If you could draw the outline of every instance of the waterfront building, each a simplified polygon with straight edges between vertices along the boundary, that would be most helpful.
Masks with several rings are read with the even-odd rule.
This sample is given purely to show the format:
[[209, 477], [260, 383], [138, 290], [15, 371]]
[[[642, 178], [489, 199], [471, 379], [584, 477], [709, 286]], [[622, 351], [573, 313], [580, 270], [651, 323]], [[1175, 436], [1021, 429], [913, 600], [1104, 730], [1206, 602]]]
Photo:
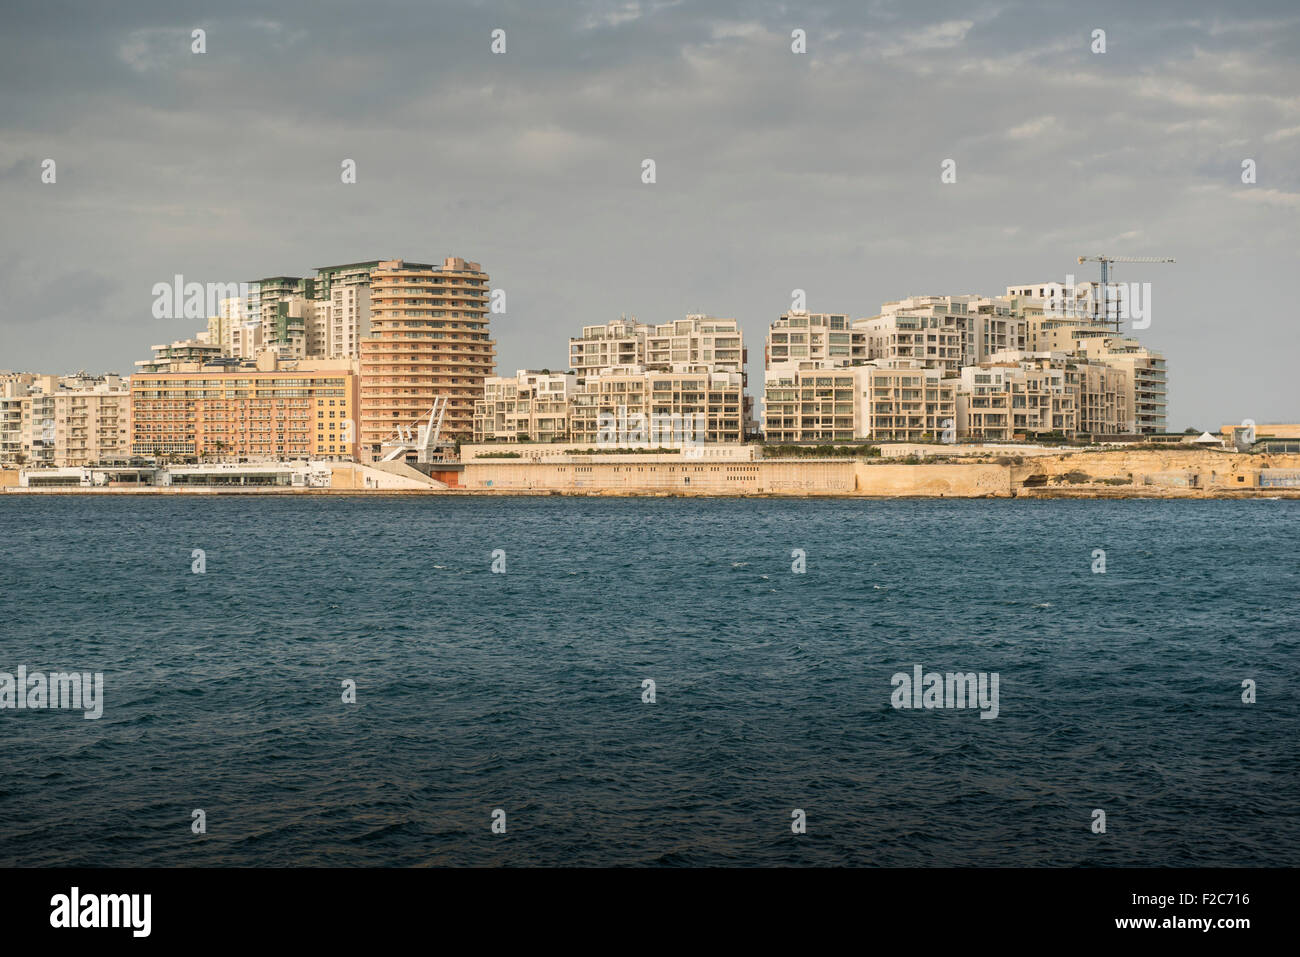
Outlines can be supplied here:
[[571, 338], [569, 343], [570, 367], [580, 380], [622, 369], [637, 367], [657, 371], [668, 371], [687, 367], [708, 372], [736, 372], [743, 375], [747, 356], [739, 323], [735, 318], [720, 318], [699, 314], [691, 314], [682, 319], [651, 326], [625, 317], [601, 325], [585, 326], [581, 337]]
[[86, 389], [68, 389], [53, 393], [54, 444], [54, 465], [60, 467], [86, 466], [129, 454], [130, 395], [119, 381]]
[[[1028, 345], [1028, 322], [1015, 302], [1006, 297], [985, 297], [973, 295], [915, 296], [882, 304], [880, 316], [855, 321], [854, 326], [869, 331], [868, 358], [915, 358], [929, 366], [942, 368], [947, 376], [955, 376], [959, 367], [984, 362], [995, 352], [1026, 349]], [[888, 322], [892, 317], [914, 319], [922, 322]]]
[[957, 376], [962, 362], [962, 332], [953, 317], [942, 313], [933, 315], [901, 311], [855, 321], [854, 328], [864, 334], [868, 359], [893, 360], [911, 360], [940, 371], [944, 378]]
[[79, 372], [68, 376], [21, 374], [0, 379], [0, 466], [52, 467], [83, 466], [125, 453], [129, 434], [129, 396], [124, 380], [116, 374], [94, 376]]
[[596, 444], [601, 435], [602, 421], [624, 421], [639, 414], [649, 424], [653, 415], [660, 423], [672, 420], [694, 424], [703, 416], [703, 434], [694, 435], [694, 442], [721, 443], [740, 443], [746, 439], [746, 406], [743, 374], [739, 372], [711, 372], [700, 369], [692, 371], [650, 371], [632, 367], [589, 378], [579, 386], [572, 398], [570, 416], [571, 439], [576, 444]]
[[569, 339], [569, 365], [580, 381], [618, 368], [645, 366], [647, 352], [646, 341], [652, 327], [624, 316], [603, 325], [584, 326], [581, 337]]
[[643, 363], [648, 371], [670, 371], [689, 367], [692, 371], [738, 373], [744, 378], [747, 355], [743, 345], [743, 335], [735, 318], [721, 318], [700, 314], [691, 314], [682, 319], [656, 325], [645, 339], [646, 354]]
[[573, 396], [577, 390], [577, 377], [572, 373], [554, 373], [547, 370], [519, 370], [514, 377], [492, 376], [485, 379], [483, 399], [475, 404], [474, 423], [474, 442], [524, 442], [543, 443], [567, 440], [569, 436], [569, 414]]
[[1135, 339], [1111, 336], [1107, 338], [1092, 337], [1078, 340], [1079, 352], [1091, 360], [1123, 371], [1125, 375], [1127, 427], [1123, 431], [1140, 434], [1162, 434], [1166, 432], [1167, 412], [1167, 372], [1164, 356], [1143, 346]]
[[488, 275], [478, 263], [451, 256], [436, 268], [394, 260], [379, 263], [370, 275], [371, 335], [360, 337], [360, 436], [362, 457], [380, 457], [383, 444], [397, 432], [416, 429], [428, 415], [436, 397], [446, 401], [441, 434], [443, 439], [467, 439], [473, 436], [475, 403], [482, 400], [484, 381], [494, 371], [495, 345], [488, 330]]
[[942, 369], [928, 368], [917, 359], [880, 359], [853, 366], [839, 366], [830, 360], [810, 361], [795, 369], [785, 368], [768, 375], [765, 388], [766, 438], [769, 443], [782, 444], [863, 441], [939, 441], [955, 423], [955, 387], [953, 381], [944, 378]]
[[983, 441], [1007, 442], [1053, 433], [1062, 437], [1073, 435], [1077, 426], [1076, 396], [1068, 388], [1066, 370], [1046, 357], [1018, 360], [994, 361], [963, 367], [956, 384], [957, 435]]
[[206, 365], [191, 364], [172, 372], [136, 374], [131, 381], [131, 452], [136, 455], [166, 458], [266, 461], [304, 458], [341, 461], [357, 458], [358, 379], [354, 363], [346, 360], [320, 360], [283, 363], [271, 354], [264, 354], [255, 366]]
[[24, 399], [38, 388], [36, 384], [38, 376], [30, 373], [6, 373], [0, 376], [0, 467], [13, 468], [26, 463], [28, 454], [25, 444], [24, 414], [30, 414], [30, 404], [25, 406]]
[[865, 331], [854, 327], [846, 314], [814, 313], [792, 311], [783, 314], [771, 325], [765, 343], [765, 371], [792, 371], [809, 362], [825, 362], [828, 366], [849, 365], [868, 359]]

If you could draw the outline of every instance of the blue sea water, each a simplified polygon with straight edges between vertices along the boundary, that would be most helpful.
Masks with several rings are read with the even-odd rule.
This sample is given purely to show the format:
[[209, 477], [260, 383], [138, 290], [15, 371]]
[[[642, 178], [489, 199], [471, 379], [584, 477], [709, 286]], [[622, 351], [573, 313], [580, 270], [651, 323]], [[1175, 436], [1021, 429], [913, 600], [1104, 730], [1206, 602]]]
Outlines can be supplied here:
[[[984, 865], [1294, 865], [1300, 862], [1300, 626], [1297, 620], [1299, 501], [1000, 501], [367, 497], [120, 497], [0, 496], [0, 671], [103, 671], [105, 714], [94, 722], [73, 711], [0, 710], [0, 865]], [[891, 675], [927, 670], [999, 673], [999, 712], [893, 709]], [[206, 811], [207, 834], [191, 833], [192, 810]], [[807, 834], [791, 833], [792, 810], [806, 812]], [[1242, 680], [1257, 682], [1258, 702], [1242, 703]], [[792, 549], [806, 551], [806, 574], [792, 573]], [[341, 703], [345, 679], [357, 682], [357, 704]], [[191, 572], [192, 549], [205, 550], [206, 573]], [[1106, 833], [1092, 833], [1093, 809], [1106, 811]], [[506, 834], [490, 830], [496, 808], [506, 811]], [[1095, 548], [1106, 550], [1106, 573], [1092, 573]], [[642, 702], [643, 679], [655, 680], [656, 702]], [[491, 573], [495, 549], [505, 550], [505, 574]]]

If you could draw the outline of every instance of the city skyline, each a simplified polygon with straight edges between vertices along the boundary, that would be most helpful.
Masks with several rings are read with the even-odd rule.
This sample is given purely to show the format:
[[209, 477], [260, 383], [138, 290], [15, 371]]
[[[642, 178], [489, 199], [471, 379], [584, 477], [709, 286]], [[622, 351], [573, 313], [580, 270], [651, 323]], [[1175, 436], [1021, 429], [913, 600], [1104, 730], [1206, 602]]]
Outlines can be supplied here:
[[[152, 286], [178, 273], [201, 282], [248, 281], [371, 256], [474, 257], [507, 295], [507, 312], [490, 317], [499, 374], [564, 362], [554, 345], [574, 328], [631, 315], [653, 324], [696, 313], [735, 317], [753, 343], [804, 289], [810, 310], [870, 317], [881, 303], [913, 295], [1000, 294], [1013, 284], [1100, 278], [1079, 256], [1174, 256], [1176, 265], [1120, 265], [1114, 279], [1153, 284], [1152, 324], [1141, 339], [1169, 360], [1169, 430], [1243, 420], [1293, 421], [1299, 392], [1289, 364], [1285, 310], [1298, 243], [1300, 98], [1296, 96], [1300, 19], [1286, 4], [1261, 4], [1225, 19], [1210, 3], [1130, 9], [989, 5], [976, 12], [890, 5], [691, 9], [675, 4], [588, 4], [567, 14], [510, 4], [432, 9], [396, 4], [405, 14], [376, 24], [346, 5], [307, 4], [272, 21], [239, 2], [216, 12], [142, 4], [127, 12], [19, 7], [0, 41], [0, 200], [6, 208], [0, 367], [36, 371], [129, 371], [151, 344], [194, 333], [194, 322], [151, 317]], [[761, 356], [749, 354], [750, 394], [761, 377]], [[356, 183], [340, 182], [340, 163], [356, 161]], [[42, 183], [44, 159], [57, 161], [57, 182]], [[505, 53], [492, 53], [492, 30], [506, 30]], [[205, 30], [206, 52], [191, 53], [194, 28]], [[1092, 52], [1094, 30], [1106, 30], [1106, 53]], [[655, 160], [656, 182], [642, 183], [644, 159]], [[1256, 163], [1257, 182], [1242, 183], [1244, 160]], [[807, 53], [791, 51], [795, 30], [805, 31]], [[941, 181], [944, 160], [955, 160], [955, 183]]]

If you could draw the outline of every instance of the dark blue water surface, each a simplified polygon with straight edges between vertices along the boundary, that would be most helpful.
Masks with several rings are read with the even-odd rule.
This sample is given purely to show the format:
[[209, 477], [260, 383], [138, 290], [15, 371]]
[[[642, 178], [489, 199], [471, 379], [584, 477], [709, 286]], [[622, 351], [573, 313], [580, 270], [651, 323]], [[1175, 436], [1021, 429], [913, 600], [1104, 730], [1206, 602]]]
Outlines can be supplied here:
[[[0, 669], [103, 671], [106, 702], [98, 722], [71, 711], [0, 710], [0, 863], [22, 865], [1293, 865], [1300, 862], [1300, 627], [1297, 623], [1299, 501], [867, 501], [388, 497], [44, 497], [0, 496]], [[982, 721], [977, 710], [894, 710], [890, 676], [919, 664], [927, 670], [998, 672], [1000, 717]], [[1258, 703], [1242, 703], [1242, 679], [1257, 681]], [[356, 680], [358, 703], [342, 704], [342, 680]], [[207, 834], [190, 832], [194, 808], [206, 810]], [[1092, 573], [1092, 549], [1106, 549], [1107, 573]], [[807, 574], [790, 572], [795, 548], [807, 551]], [[807, 834], [791, 833], [794, 808], [807, 812]], [[190, 572], [194, 548], [206, 550], [206, 574]], [[493, 809], [506, 811], [507, 833], [491, 833]], [[493, 550], [506, 550], [506, 574], [491, 573]], [[1106, 834], [1090, 831], [1095, 808], [1107, 812]], [[656, 703], [641, 702], [644, 678], [656, 681]]]

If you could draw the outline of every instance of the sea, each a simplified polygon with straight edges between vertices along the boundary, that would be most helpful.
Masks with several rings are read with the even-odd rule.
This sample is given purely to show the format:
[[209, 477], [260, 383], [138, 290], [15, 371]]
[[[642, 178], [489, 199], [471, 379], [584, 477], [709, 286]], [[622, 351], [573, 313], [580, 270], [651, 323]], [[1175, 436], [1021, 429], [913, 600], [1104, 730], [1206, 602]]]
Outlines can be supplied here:
[[[0, 864], [14, 866], [792, 866], [1293, 866], [1300, 862], [1300, 500], [860, 500], [327, 495], [151, 496], [0, 495], [0, 672], [13, 676], [9, 705], [21, 696], [16, 672], [102, 674], [101, 717], [74, 708], [0, 707]], [[997, 676], [996, 709], [940, 690], [928, 707], [900, 681], [918, 674]]]

